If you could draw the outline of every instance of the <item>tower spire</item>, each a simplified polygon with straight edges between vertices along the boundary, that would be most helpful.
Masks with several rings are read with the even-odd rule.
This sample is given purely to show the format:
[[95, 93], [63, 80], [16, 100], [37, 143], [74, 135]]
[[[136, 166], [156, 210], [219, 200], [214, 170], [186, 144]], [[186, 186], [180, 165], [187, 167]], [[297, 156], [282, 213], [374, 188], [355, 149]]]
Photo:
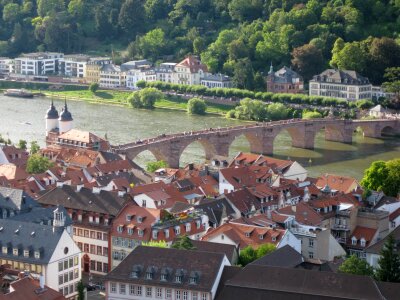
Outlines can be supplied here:
[[273, 72], [273, 65], [271, 60], [270, 69], [268, 73], [268, 74], [272, 74]]

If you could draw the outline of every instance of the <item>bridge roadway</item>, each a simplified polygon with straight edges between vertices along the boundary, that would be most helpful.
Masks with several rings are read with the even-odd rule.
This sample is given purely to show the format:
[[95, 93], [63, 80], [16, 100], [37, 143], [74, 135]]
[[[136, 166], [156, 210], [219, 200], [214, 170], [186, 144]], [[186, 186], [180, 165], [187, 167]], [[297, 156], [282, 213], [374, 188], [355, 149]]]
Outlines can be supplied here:
[[345, 143], [351, 143], [353, 133], [357, 127], [361, 128], [365, 137], [370, 137], [379, 138], [383, 134], [400, 135], [400, 119], [349, 120], [324, 118], [308, 120], [298, 119], [286, 120], [271, 122], [261, 122], [245, 125], [232, 127], [212, 128], [198, 131], [194, 131], [172, 134], [163, 134], [158, 137], [135, 141], [131, 143], [113, 146], [113, 150], [117, 153], [127, 155], [130, 159], [134, 159], [139, 153], [148, 150], [155, 156], [157, 160], [163, 160], [167, 162], [169, 166], [175, 168], [179, 167], [179, 160], [182, 153], [189, 144], [198, 141], [202, 145], [205, 151], [206, 159], [211, 159], [214, 155], [228, 156], [230, 146], [237, 137], [244, 135], [250, 143], [250, 152], [268, 155], [273, 154], [273, 143], [276, 136], [283, 130], [287, 130], [292, 140], [292, 146], [300, 148], [313, 149], [316, 135], [321, 129], [325, 129], [325, 139], [329, 141], [333, 141]]

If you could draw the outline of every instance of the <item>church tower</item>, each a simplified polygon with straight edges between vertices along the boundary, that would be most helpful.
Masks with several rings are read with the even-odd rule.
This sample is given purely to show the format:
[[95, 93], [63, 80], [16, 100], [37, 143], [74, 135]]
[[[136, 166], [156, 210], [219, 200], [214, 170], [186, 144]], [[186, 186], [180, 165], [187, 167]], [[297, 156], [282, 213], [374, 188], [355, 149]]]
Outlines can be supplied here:
[[63, 108], [58, 120], [59, 120], [59, 133], [61, 134], [66, 132], [72, 129], [73, 127], [73, 119], [71, 114], [68, 110], [67, 104], [65, 99], [65, 101], [64, 108]]
[[54, 105], [53, 100], [52, 101], [50, 107], [47, 111], [45, 119], [46, 119], [46, 135], [47, 137], [49, 132], [58, 128], [58, 121], [59, 115], [57, 110]]

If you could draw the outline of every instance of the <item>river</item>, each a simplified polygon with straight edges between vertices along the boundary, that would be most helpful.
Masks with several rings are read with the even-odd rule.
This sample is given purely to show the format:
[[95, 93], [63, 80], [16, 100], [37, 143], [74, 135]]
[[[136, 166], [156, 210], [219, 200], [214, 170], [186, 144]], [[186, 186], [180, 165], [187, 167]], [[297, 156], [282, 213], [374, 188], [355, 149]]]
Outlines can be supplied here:
[[[68, 101], [68, 107], [74, 119], [74, 127], [92, 132], [102, 137], [106, 136], [112, 144], [125, 143], [141, 138], [152, 137], [160, 134], [196, 130], [213, 127], [232, 126], [244, 123], [240, 121], [230, 120], [215, 116], [192, 116], [180, 111], [154, 110], [155, 111], [129, 109], [131, 108], [88, 103], [86, 102]], [[292, 148], [289, 134], [285, 131], [276, 137], [274, 144], [274, 156], [279, 158], [296, 160], [308, 169], [311, 176], [315, 176], [326, 172], [362, 178], [363, 172], [374, 160], [387, 160], [400, 157], [400, 138], [385, 138], [381, 139], [363, 138], [361, 134], [354, 134], [352, 145], [325, 141], [323, 132], [318, 133], [314, 150]], [[50, 100], [46, 98], [25, 99], [8, 97], [0, 95], [0, 132], [3, 137], [9, 138], [16, 143], [20, 138], [29, 141], [37, 140], [44, 147], [45, 131], [45, 113], [49, 106]], [[181, 158], [181, 165], [190, 162], [204, 162], [204, 152], [200, 144], [195, 143], [186, 148]], [[243, 137], [239, 137], [232, 145], [230, 149], [230, 155], [234, 156], [238, 151], [249, 151], [248, 141]], [[144, 165], [147, 160], [152, 158], [150, 153], [143, 153], [138, 156], [137, 161], [140, 165]], [[60, 111], [64, 102], [60, 100], [54, 100], [56, 107]]]

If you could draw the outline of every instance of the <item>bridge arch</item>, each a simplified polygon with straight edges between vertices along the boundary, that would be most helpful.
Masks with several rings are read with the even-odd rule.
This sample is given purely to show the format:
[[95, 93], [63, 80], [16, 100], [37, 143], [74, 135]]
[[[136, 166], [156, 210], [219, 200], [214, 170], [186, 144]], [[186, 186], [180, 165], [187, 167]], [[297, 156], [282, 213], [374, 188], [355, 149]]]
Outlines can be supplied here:
[[178, 160], [180, 166], [181, 159], [185, 152], [186, 151], [193, 146], [200, 145], [200, 147], [203, 151], [205, 160], [211, 160], [217, 153], [215, 146], [210, 140], [203, 138], [199, 138], [201, 139], [192, 140], [182, 145], [178, 155], [179, 155]]
[[395, 127], [388, 125], [387, 126], [383, 126], [381, 130], [381, 136], [396, 136], [400, 135], [400, 130], [395, 128]]

